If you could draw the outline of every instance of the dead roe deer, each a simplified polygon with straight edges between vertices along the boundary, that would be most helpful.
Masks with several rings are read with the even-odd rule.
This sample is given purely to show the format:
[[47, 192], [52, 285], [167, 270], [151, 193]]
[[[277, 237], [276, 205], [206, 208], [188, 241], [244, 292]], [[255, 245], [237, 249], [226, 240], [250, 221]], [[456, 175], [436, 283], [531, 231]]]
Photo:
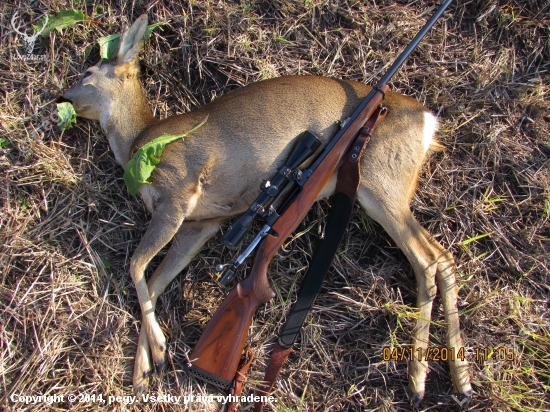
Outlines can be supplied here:
[[[161, 159], [152, 176], [153, 183], [140, 186], [140, 194], [152, 216], [150, 225], [131, 259], [130, 273], [135, 284], [142, 313], [142, 322], [133, 375], [134, 390], [139, 393], [147, 389], [147, 377], [154, 370], [160, 370], [165, 361], [166, 341], [154, 313], [157, 299], [174, 277], [183, 270], [208, 239], [218, 231], [222, 220], [245, 211], [258, 195], [261, 182], [273, 176], [284, 163], [298, 136], [305, 130], [313, 132], [325, 143], [337, 132], [339, 121], [348, 118], [371, 89], [361, 83], [311, 76], [290, 76], [257, 82], [236, 90], [192, 112], [159, 120], [153, 117], [147, 103], [145, 91], [138, 77], [138, 55], [144, 44], [147, 16], [143, 15], [123, 34], [116, 61], [99, 63], [89, 68], [75, 85], [64, 93], [64, 98], [72, 102], [79, 116], [99, 121], [117, 161], [124, 167], [135, 150], [147, 142], [165, 133], [178, 134], [191, 130], [208, 115], [208, 121], [190, 137], [167, 145]], [[431, 146], [435, 145], [436, 119], [417, 100], [389, 92], [385, 100], [389, 113], [377, 130], [363, 157], [361, 167], [362, 177], [357, 199], [368, 215], [383, 226], [407, 257], [416, 275], [418, 316], [412, 336], [414, 354], [420, 348], [424, 354], [429, 342], [429, 330], [433, 300], [439, 287], [447, 329], [447, 346], [457, 351], [463, 346], [460, 334], [454, 260], [450, 253], [421, 227], [410, 211], [410, 202], [414, 192], [420, 167]], [[449, 361], [452, 380], [457, 392], [467, 398], [472, 395], [467, 362], [456, 358]], [[416, 405], [424, 395], [428, 361], [410, 360], [410, 387]], [[143, 273], [150, 260], [171, 241], [171, 245], [164, 259], [147, 282]], [[321, 193], [328, 197], [334, 189], [334, 175]]]

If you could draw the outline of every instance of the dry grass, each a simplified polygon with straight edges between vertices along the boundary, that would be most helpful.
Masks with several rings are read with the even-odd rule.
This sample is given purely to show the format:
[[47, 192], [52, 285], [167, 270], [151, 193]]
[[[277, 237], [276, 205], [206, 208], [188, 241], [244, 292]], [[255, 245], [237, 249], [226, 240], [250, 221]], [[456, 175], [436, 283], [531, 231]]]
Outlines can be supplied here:
[[[312, 73], [373, 83], [435, 9], [435, 2], [271, 1], [116, 2], [103, 0], [69, 2], [99, 22], [88, 27], [80, 25], [38, 40], [33, 53], [46, 56], [44, 61], [19, 61], [23, 41], [11, 29], [10, 18], [18, 9], [26, 20], [69, 7], [65, 1], [1, 3], [0, 85], [2, 102], [0, 133], [0, 360], [0, 407], [9, 410], [94, 410], [99, 403], [68, 403], [68, 394], [131, 395], [133, 361], [140, 321], [138, 302], [128, 271], [129, 258], [147, 226], [148, 216], [140, 201], [129, 196], [99, 125], [82, 120], [64, 136], [56, 126], [38, 128], [54, 112], [56, 96], [98, 58], [97, 37], [113, 33], [145, 11], [152, 20], [170, 22], [154, 34], [142, 55], [144, 82], [156, 117], [185, 112], [241, 85], [272, 76]], [[550, 410], [550, 322], [548, 312], [550, 253], [550, 111], [550, 7], [546, 0], [476, 0], [452, 6], [392, 82], [393, 89], [414, 96], [441, 117], [440, 139], [447, 149], [432, 156], [423, 171], [413, 205], [417, 218], [456, 258], [459, 270], [461, 322], [473, 376], [472, 410]], [[277, 411], [350, 410], [408, 410], [407, 363], [382, 361], [382, 347], [407, 344], [414, 320], [415, 284], [410, 266], [388, 236], [358, 209], [313, 312], [275, 390]], [[158, 318], [169, 341], [169, 363], [163, 375], [152, 382], [151, 393], [182, 395], [211, 393], [183, 372], [188, 353], [226, 291], [215, 283], [214, 265], [234, 258], [214, 238], [159, 300]], [[271, 343], [320, 232], [329, 205], [324, 202], [312, 208], [301, 229], [309, 228], [309, 234], [292, 240], [271, 266], [271, 278], [281, 296], [258, 310], [250, 338], [259, 355], [250, 376], [259, 379]], [[432, 362], [423, 409], [456, 410], [447, 364]], [[513, 348], [515, 361], [475, 362], [475, 348]], [[27, 405], [8, 400], [13, 395], [65, 395], [64, 403]], [[115, 402], [108, 410], [184, 410], [180, 405], [128, 404]], [[441, 309], [435, 305], [432, 345], [444, 344]], [[202, 403], [192, 403], [188, 410], [204, 410]]]

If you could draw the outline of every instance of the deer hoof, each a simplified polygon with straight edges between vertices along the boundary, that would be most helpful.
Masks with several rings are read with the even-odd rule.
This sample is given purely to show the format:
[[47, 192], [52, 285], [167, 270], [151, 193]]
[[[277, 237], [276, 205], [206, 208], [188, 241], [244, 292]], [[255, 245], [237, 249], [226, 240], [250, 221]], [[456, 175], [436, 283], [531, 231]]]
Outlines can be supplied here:
[[463, 408], [467, 407], [469, 404], [472, 398], [473, 392], [472, 394], [472, 390], [469, 390], [459, 395], [458, 399], [460, 404], [460, 407]]
[[420, 392], [422, 393], [414, 393], [411, 399], [411, 405], [415, 408], [417, 408], [420, 404], [422, 401], [424, 396], [424, 392]]
[[139, 377], [134, 377], [133, 388], [134, 386], [134, 394], [138, 397], [147, 392], [148, 388], [148, 384], [149, 376], [151, 375], [151, 371], [143, 371], [145, 372], [141, 373]]
[[155, 373], [158, 375], [160, 375], [163, 369], [166, 364], [166, 356], [164, 356], [160, 361], [156, 362], [155, 361], [154, 367]]

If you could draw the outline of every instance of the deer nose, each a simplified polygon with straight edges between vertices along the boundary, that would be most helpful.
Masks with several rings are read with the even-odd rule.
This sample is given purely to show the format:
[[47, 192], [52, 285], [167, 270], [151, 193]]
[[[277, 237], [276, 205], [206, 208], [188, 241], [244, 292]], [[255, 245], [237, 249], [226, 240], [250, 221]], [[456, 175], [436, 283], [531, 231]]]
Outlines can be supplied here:
[[60, 95], [56, 101], [56, 103], [71, 103], [72, 105], [72, 101], [64, 97], [64, 95]]

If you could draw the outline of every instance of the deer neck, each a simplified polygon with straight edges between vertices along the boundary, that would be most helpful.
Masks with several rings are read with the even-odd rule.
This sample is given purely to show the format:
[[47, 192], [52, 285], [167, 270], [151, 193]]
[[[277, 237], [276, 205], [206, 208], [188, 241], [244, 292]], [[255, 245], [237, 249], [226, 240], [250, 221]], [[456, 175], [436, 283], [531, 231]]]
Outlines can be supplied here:
[[131, 150], [135, 140], [138, 136], [149, 124], [153, 123], [157, 120], [152, 114], [148, 107], [145, 96], [145, 92], [141, 86], [135, 93], [121, 93], [124, 101], [110, 104], [105, 109], [100, 117], [100, 124], [107, 136], [111, 148], [118, 163], [124, 167], [130, 159]]

